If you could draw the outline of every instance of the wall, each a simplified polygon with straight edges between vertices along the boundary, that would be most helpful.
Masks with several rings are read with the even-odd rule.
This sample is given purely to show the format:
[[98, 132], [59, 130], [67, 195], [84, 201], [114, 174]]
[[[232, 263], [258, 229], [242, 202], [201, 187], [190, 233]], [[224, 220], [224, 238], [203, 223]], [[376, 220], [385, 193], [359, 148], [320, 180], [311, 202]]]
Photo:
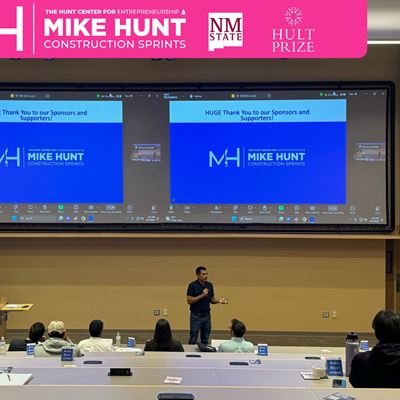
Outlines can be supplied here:
[[[153, 308], [168, 308], [168, 317], [176, 329], [187, 329], [188, 315], [185, 299], [186, 284], [194, 277], [193, 269], [198, 264], [206, 265], [217, 290], [216, 295], [230, 298], [230, 305], [215, 307], [213, 315], [214, 329], [225, 329], [231, 317], [244, 318], [249, 330], [286, 331], [369, 331], [371, 316], [385, 305], [385, 242], [381, 240], [360, 240], [246, 239], [242, 238], [200, 239], [70, 238], [0, 238], [0, 292], [11, 302], [27, 301], [35, 303], [35, 307], [29, 312], [11, 315], [8, 327], [25, 329], [34, 320], [64, 319], [70, 328], [85, 328], [89, 319], [96, 317], [103, 318], [108, 328], [152, 329], [155, 319], [152, 315]], [[400, 52], [397, 46], [370, 47], [368, 56], [361, 60], [184, 60], [153, 62], [149, 60], [24, 60], [18, 61], [0, 60], [0, 76], [3, 81], [101, 82], [279, 81], [338, 80], [391, 80], [400, 83]], [[338, 312], [338, 319], [323, 320], [320, 313], [325, 310]]]
[[[186, 329], [188, 325], [188, 308], [186, 304], [186, 289], [189, 282], [195, 279], [194, 268], [200, 263], [208, 267], [210, 280], [214, 282], [217, 297], [227, 296], [230, 304], [213, 306], [214, 329], [226, 329], [231, 317], [244, 318], [249, 330], [288, 331], [342, 331], [352, 329], [367, 331], [370, 325], [370, 310], [382, 309], [384, 302], [384, 241], [332, 240], [222, 239], [95, 239], [3, 239], [0, 243], [1, 291], [11, 303], [20, 301], [36, 303], [32, 311], [11, 315], [8, 328], [22, 328], [35, 320], [64, 319], [70, 328], [83, 328], [91, 318], [103, 318], [109, 328], [151, 329], [156, 319], [153, 315], [153, 308], [168, 309], [168, 317], [175, 329]], [[323, 310], [337, 311], [338, 319], [321, 320]]]

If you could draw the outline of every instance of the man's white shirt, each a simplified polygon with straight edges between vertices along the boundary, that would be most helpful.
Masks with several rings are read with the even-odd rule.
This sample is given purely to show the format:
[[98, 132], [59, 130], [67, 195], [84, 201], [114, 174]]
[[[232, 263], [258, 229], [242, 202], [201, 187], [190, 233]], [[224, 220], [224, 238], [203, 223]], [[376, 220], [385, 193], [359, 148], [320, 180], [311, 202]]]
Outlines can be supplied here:
[[82, 352], [104, 352], [113, 351], [112, 343], [112, 339], [104, 339], [96, 337], [90, 337], [90, 338], [83, 340], [79, 342], [78, 347]]

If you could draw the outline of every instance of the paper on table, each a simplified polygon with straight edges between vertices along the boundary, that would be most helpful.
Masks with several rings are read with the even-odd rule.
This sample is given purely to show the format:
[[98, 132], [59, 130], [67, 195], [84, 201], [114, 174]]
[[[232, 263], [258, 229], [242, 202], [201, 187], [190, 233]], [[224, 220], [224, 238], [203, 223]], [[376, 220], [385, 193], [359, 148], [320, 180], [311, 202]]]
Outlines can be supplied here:
[[32, 308], [33, 304], [25, 304], [7, 303], [9, 304], [5, 304], [0, 310], [3, 311], [10, 311], [14, 310], [19, 311], [24, 311], [28, 310]]
[[144, 354], [143, 350], [139, 348], [125, 347], [118, 347], [114, 349], [116, 350], [114, 351], [119, 352], [124, 352], [137, 353], [138, 355], [142, 355]]
[[167, 376], [164, 381], [164, 383], [176, 384], [180, 384], [182, 382], [183, 378], [184, 377], [175, 377]]
[[5, 373], [1, 373], [3, 374], [0, 374], [0, 386], [19, 385], [23, 385], [30, 381], [34, 375], [30, 374], [19, 374], [13, 373], [9, 374]]
[[319, 377], [315, 377], [313, 373], [314, 372], [308, 371], [303, 371], [305, 372], [300, 372], [301, 376], [306, 380], [320, 380], [320, 378]]
[[325, 399], [323, 400], [356, 400], [356, 398], [352, 396], [350, 396], [337, 392], [333, 394], [323, 398]]
[[3, 307], [10, 308], [20, 308], [26, 304], [7, 304]]

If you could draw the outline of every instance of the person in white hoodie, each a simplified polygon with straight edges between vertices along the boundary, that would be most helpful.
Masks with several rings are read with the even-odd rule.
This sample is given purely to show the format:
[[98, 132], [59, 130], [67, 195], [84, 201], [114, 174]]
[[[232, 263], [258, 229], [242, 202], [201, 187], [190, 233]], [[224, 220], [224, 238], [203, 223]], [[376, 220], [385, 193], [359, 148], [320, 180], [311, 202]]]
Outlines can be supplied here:
[[94, 320], [90, 322], [89, 328], [90, 338], [83, 340], [79, 342], [78, 347], [82, 352], [106, 352], [113, 351], [112, 343], [112, 339], [105, 339], [101, 338], [102, 333], [104, 328], [104, 323], [100, 320]]
[[80, 357], [81, 353], [79, 349], [71, 342], [67, 335], [64, 323], [65, 322], [56, 320], [51, 322], [48, 327], [48, 334], [49, 338], [42, 343], [37, 344], [34, 350], [34, 357], [43, 357], [60, 356], [61, 354], [62, 348], [73, 348], [74, 357]]

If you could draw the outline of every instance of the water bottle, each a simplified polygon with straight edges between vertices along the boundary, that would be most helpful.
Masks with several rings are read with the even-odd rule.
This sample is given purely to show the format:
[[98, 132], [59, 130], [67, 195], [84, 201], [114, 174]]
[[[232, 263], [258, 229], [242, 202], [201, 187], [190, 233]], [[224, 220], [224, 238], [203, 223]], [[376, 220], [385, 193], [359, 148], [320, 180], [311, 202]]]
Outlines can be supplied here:
[[116, 346], [119, 347], [121, 347], [121, 337], [119, 332], [117, 332], [116, 338], [115, 343], [116, 341]]
[[359, 347], [358, 336], [356, 333], [352, 332], [347, 335], [345, 344], [345, 348], [346, 370], [346, 376], [349, 376], [353, 359], [355, 355], [359, 353]]
[[1, 337], [0, 342], [0, 355], [6, 355], [6, 345], [5, 338], [3, 337]]

